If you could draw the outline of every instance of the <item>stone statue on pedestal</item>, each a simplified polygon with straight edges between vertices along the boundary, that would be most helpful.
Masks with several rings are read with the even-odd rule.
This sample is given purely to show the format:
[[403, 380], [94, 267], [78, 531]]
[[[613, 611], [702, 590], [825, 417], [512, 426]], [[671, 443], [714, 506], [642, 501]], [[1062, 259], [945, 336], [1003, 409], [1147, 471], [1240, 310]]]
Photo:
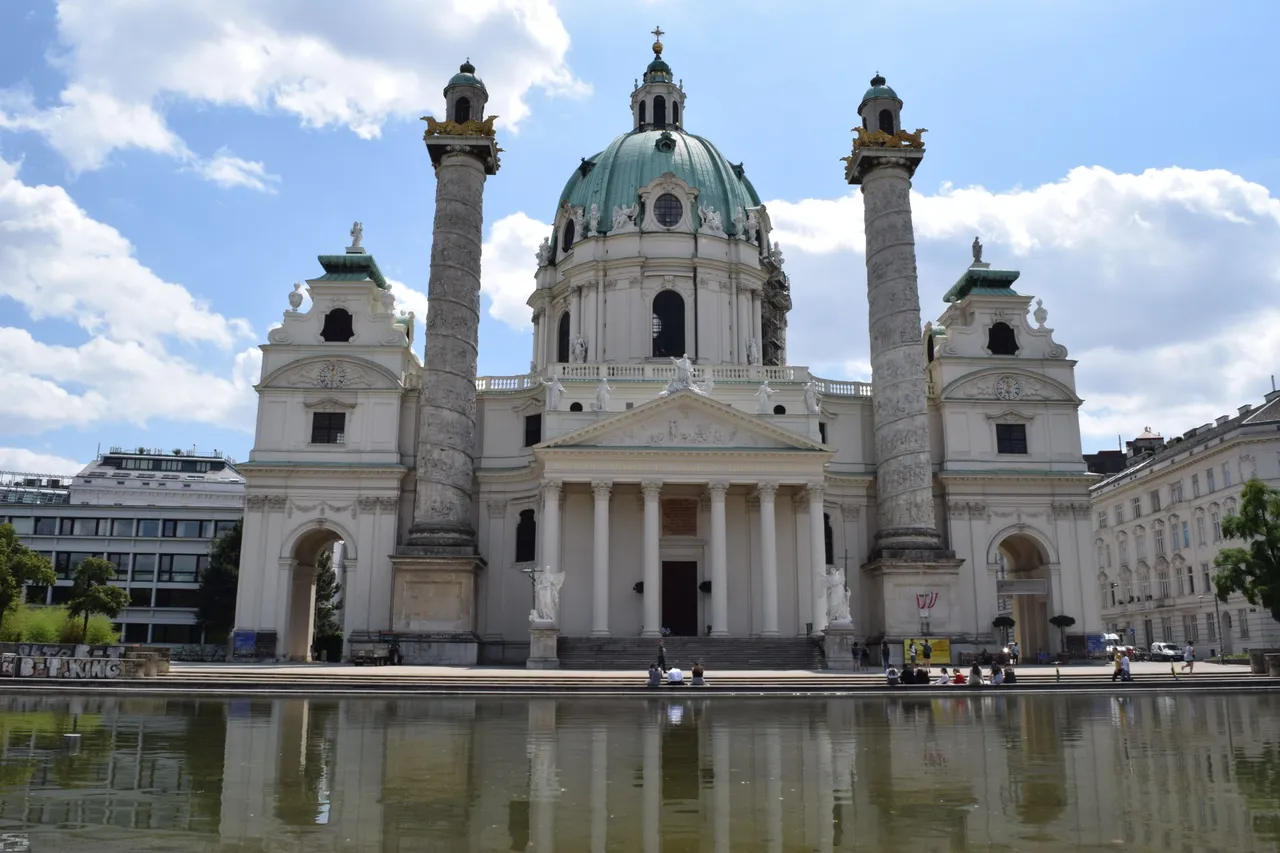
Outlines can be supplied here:
[[605, 378], [601, 378], [598, 383], [595, 400], [592, 406], [593, 411], [602, 412], [608, 411], [609, 402], [612, 389]]
[[681, 358], [670, 357], [675, 367], [675, 376], [667, 384], [664, 390], [659, 396], [664, 397], [682, 390], [690, 390], [700, 394], [705, 394], [704, 390], [694, 383], [694, 366], [688, 355], [684, 354]]
[[548, 411], [558, 411], [559, 404], [565, 389], [557, 377], [553, 377], [549, 380], [545, 379], [540, 380], [546, 389], [546, 399]]
[[829, 623], [849, 623], [851, 619], [849, 599], [850, 595], [849, 591], [845, 586], [845, 574], [842, 568], [834, 566], [828, 566], [826, 571], [827, 617]]
[[355, 221], [349, 233], [352, 239], [350, 248], [360, 248], [363, 234], [363, 227], [361, 222]]
[[560, 589], [564, 581], [565, 575], [562, 570], [554, 571], [548, 566], [535, 573], [534, 583], [535, 587], [535, 601], [529, 617], [530, 623], [558, 623], [558, 618], [560, 599]]
[[819, 396], [816, 382], [811, 380], [804, 386], [804, 400], [807, 412], [813, 415], [820, 414], [821, 410], [821, 401]]
[[589, 236], [599, 236], [599, 232], [598, 228], [600, 216], [598, 204], [593, 203], [590, 208], [588, 220], [589, 230], [588, 232]]
[[768, 414], [772, 412], [771, 399], [775, 391], [769, 387], [767, 380], [764, 380], [755, 395], [758, 402], [758, 414]]
[[972, 250], [973, 262], [977, 264], [982, 262], [983, 247], [980, 240], [976, 235], [972, 245]]
[[587, 359], [588, 347], [587, 341], [583, 335], [577, 335], [572, 339], [570, 356], [573, 363], [585, 363]]
[[760, 350], [758, 342], [753, 338], [747, 343], [747, 363], [750, 365], [757, 365], [760, 361]]

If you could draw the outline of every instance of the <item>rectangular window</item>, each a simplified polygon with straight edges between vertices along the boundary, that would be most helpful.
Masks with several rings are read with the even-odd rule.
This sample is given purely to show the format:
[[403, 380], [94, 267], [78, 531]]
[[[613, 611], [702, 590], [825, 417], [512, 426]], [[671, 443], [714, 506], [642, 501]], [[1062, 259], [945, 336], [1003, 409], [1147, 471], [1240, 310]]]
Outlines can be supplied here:
[[219, 537], [231, 531], [235, 527], [236, 523], [235, 521], [214, 521], [213, 536], [215, 537]]
[[1184, 548], [1191, 548], [1191, 543], [1189, 524], [1187, 521], [1182, 521], [1181, 526], [1182, 540]]
[[1202, 588], [1205, 594], [1211, 594], [1213, 591], [1211, 585], [1211, 576], [1208, 563], [1201, 563], [1203, 587]]
[[1213, 533], [1213, 541], [1217, 542], [1222, 540], [1221, 522], [1219, 512], [1213, 512], [1211, 515], [1211, 521]]
[[112, 519], [110, 522], [111, 528], [110, 535], [118, 537], [125, 537], [133, 535], [133, 519]]
[[1215, 490], [1215, 472], [1213, 468], [1206, 469], [1206, 485], [1207, 491], [1211, 493]]
[[1025, 424], [996, 424], [997, 450], [998, 454], [1028, 454], [1028, 449]]
[[1194, 644], [1199, 641], [1198, 630], [1199, 621], [1194, 614], [1187, 614], [1183, 616], [1184, 627], [1184, 633], [1187, 642]]
[[214, 532], [214, 523], [211, 521], [202, 521], [200, 524], [200, 538], [208, 539], [213, 538]]
[[56, 552], [52, 560], [57, 577], [61, 579], [66, 579], [70, 577], [70, 552]]
[[53, 605], [65, 604], [70, 600], [73, 589], [73, 585], [63, 585], [59, 586], [55, 586], [51, 589], [50, 594], [49, 603]]
[[1146, 543], [1145, 532], [1139, 528], [1135, 533], [1136, 559], [1141, 561], [1146, 559]]
[[124, 630], [123, 642], [128, 643], [148, 643], [149, 624], [145, 623], [126, 623]]
[[1173, 629], [1171, 617], [1162, 617], [1161, 622], [1161, 631], [1164, 642], [1173, 642]]
[[1204, 518], [1203, 516], [1197, 516], [1195, 519], [1197, 546], [1203, 546], [1206, 544]]
[[130, 553], [108, 553], [105, 558], [116, 567], [116, 577], [122, 580], [127, 579], [129, 574]]
[[48, 586], [42, 586], [28, 585], [25, 590], [25, 601], [29, 604], [43, 605], [47, 603], [49, 588]]
[[1246, 609], [1242, 608], [1238, 610], [1238, 622], [1240, 635], [1242, 639], [1248, 639], [1250, 636], [1248, 625]]
[[63, 536], [68, 536], [73, 535], [75, 519], [71, 518], [60, 518], [58, 533]]
[[1141, 515], [1141, 501], [1139, 497], [1132, 498], [1132, 517], [1137, 520]]
[[1170, 484], [1171, 499], [1171, 503], [1181, 502], [1183, 498], [1182, 493], [1182, 484], [1180, 480]]
[[1177, 521], [1171, 521], [1169, 527], [1172, 549], [1174, 553], [1180, 552], [1181, 548], [1181, 540]]
[[827, 443], [827, 424], [824, 422], [818, 422], [819, 430], [820, 440], [823, 444]]
[[1108, 515], [1106, 511], [1102, 511], [1097, 514], [1097, 525], [1099, 529], [1104, 529], [1108, 527]]
[[[94, 536], [98, 535], [98, 519], [78, 518], [74, 520], [72, 535], [79, 536]], [[104, 536], [105, 534], [105, 521], [104, 523]]]
[[1154, 531], [1154, 548], [1156, 556], [1163, 556], [1165, 553], [1165, 539], [1163, 526], [1157, 526]]
[[187, 589], [157, 588], [154, 605], [158, 608], [172, 607], [179, 608], [198, 608], [200, 599], [200, 589]]
[[311, 443], [316, 444], [343, 444], [345, 440], [345, 413], [313, 412]]
[[31, 535], [35, 532], [35, 519], [29, 516], [9, 517], [9, 524], [13, 527], [16, 534], [20, 536]]
[[1195, 595], [1194, 571], [1192, 566], [1188, 564], [1186, 570], [1186, 577], [1187, 595]]
[[1183, 576], [1184, 575], [1178, 574], [1176, 579], [1177, 583], [1177, 595], [1182, 596], [1186, 594]]
[[199, 626], [193, 625], [180, 625], [152, 624], [152, 638], [151, 642], [169, 644], [198, 644], [201, 639], [201, 632]]
[[202, 522], [189, 520], [164, 520], [163, 525], [163, 536], [167, 538], [179, 538], [192, 539], [201, 538], [202, 528]]
[[529, 448], [542, 442], [542, 418], [541, 414], [527, 415], [524, 420], [524, 446]]
[[1129, 563], [1129, 555], [1128, 542], [1127, 538], [1123, 537], [1119, 539], [1119, 557], [1122, 565]]
[[161, 555], [159, 565], [159, 582], [192, 583], [197, 582], [199, 573], [208, 557], [202, 555], [179, 554], [175, 555]]
[[137, 523], [137, 528], [136, 537], [158, 538], [161, 534], [161, 527], [159, 519], [140, 519]]
[[148, 608], [152, 607], [152, 599], [153, 587], [134, 587], [130, 589], [130, 607]]
[[1152, 513], [1159, 512], [1161, 505], [1160, 494], [1159, 490], [1154, 490], [1149, 493], [1151, 511]]
[[1192, 474], [1191, 479], [1193, 498], [1198, 498], [1201, 494], [1200, 489], [1199, 474]]
[[1217, 634], [1214, 614], [1208, 612], [1205, 616], [1207, 631], [1207, 639], [1210, 641], [1215, 641], [1217, 637]]
[[1230, 463], [1224, 462], [1222, 466], [1223, 478], [1223, 484], [1224, 488], [1231, 486], [1232, 482], [1229, 464]]
[[156, 570], [158, 559], [156, 554], [134, 554], [131, 577], [133, 582], [154, 582], [156, 575]]
[[1116, 504], [1113, 509], [1114, 519], [1115, 523], [1117, 526], [1123, 523], [1123, 508], [1122, 504]]
[[70, 575], [73, 576], [76, 569], [85, 559], [96, 557], [102, 557], [102, 553], [92, 552], [71, 552], [69, 555], [69, 567]]
[[1112, 567], [1112, 551], [1110, 543], [1106, 543], [1106, 560], [1108, 568]]

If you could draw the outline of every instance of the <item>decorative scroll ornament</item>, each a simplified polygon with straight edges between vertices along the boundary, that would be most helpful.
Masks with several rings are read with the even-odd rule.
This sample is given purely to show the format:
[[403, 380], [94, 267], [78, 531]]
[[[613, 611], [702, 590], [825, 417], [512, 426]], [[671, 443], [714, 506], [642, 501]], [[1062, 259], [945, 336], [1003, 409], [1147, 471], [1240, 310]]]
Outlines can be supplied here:
[[498, 116], [492, 114], [482, 121], [478, 120], [469, 120], [461, 123], [450, 120], [440, 121], [430, 116], [423, 116], [422, 120], [427, 123], [427, 129], [424, 134], [424, 138], [442, 136], [483, 137], [494, 137], [494, 123]]

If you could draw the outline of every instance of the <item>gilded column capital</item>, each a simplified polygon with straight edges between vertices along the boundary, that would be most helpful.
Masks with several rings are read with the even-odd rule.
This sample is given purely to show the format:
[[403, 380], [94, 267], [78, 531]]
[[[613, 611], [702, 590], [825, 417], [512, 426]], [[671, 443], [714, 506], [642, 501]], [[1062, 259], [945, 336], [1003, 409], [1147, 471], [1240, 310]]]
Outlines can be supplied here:
[[594, 497], [598, 500], [609, 500], [613, 485], [612, 481], [608, 480], [592, 480], [591, 486]]

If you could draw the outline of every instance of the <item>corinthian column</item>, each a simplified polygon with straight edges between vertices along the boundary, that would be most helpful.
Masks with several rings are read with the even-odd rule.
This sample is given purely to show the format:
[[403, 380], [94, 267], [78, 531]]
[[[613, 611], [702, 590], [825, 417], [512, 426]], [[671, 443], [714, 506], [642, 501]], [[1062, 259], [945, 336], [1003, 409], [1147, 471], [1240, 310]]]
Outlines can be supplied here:
[[851, 184], [862, 184], [864, 211], [874, 427], [877, 467], [878, 527], [875, 550], [939, 549], [942, 545], [935, 521], [925, 379], [921, 353], [921, 317], [909, 195], [912, 175], [923, 154], [923, 148], [881, 147], [856, 147], [846, 176]]
[[609, 598], [609, 538], [611, 481], [600, 480], [591, 482], [594, 499], [593, 578], [593, 609], [591, 637], [606, 637], [610, 635], [608, 624]]
[[727, 565], [727, 532], [725, 499], [729, 484], [722, 481], [715, 481], [708, 484], [711, 501], [711, 562], [712, 636], [728, 636]]
[[661, 581], [659, 551], [660, 524], [659, 503], [661, 481], [646, 481], [641, 484], [644, 502], [643, 531], [643, 616], [642, 637], [660, 637], [660, 585]]
[[473, 492], [479, 304], [484, 187], [486, 175], [497, 173], [497, 159], [493, 136], [461, 135], [472, 131], [452, 126], [425, 137], [437, 177], [426, 325], [426, 344], [416, 460], [417, 488], [413, 522], [407, 544], [440, 553], [475, 552], [475, 536], [471, 521]]

